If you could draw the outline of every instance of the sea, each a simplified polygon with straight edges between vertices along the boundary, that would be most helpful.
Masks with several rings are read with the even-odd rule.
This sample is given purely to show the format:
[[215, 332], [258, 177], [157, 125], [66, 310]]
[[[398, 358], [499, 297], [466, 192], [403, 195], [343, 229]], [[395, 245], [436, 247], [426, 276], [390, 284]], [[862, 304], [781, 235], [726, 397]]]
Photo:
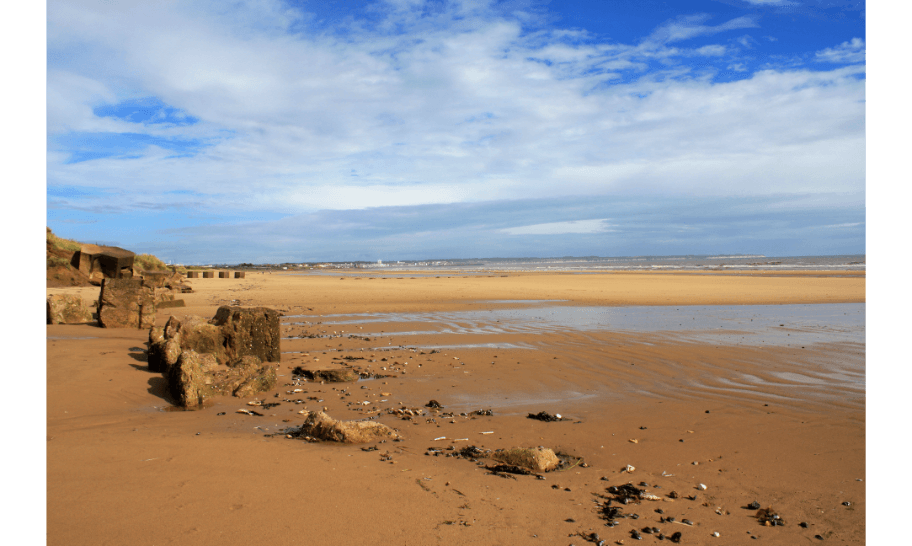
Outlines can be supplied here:
[[411, 261], [334, 263], [323, 265], [327, 269], [358, 269], [378, 273], [385, 273], [426, 271], [428, 274], [443, 270], [477, 274], [496, 271], [539, 272], [563, 272], [592, 273], [611, 271], [727, 271], [763, 272], [792, 271], [844, 271], [848, 273], [864, 274], [866, 265], [866, 254], [849, 255], [803, 256], [776, 257], [760, 255], [701, 255], [667, 256], [593, 257], [451, 259], [445, 260], [423, 260]]

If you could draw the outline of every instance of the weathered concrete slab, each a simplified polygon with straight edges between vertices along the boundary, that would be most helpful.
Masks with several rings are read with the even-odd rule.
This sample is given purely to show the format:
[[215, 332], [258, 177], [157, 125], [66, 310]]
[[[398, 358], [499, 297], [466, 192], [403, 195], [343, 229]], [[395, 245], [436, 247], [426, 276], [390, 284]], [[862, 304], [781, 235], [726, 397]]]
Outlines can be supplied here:
[[80, 297], [76, 295], [58, 294], [54, 294], [47, 297], [47, 324], [77, 324], [93, 322], [92, 312], [84, 300]]
[[155, 301], [155, 296], [153, 288], [144, 284], [143, 280], [133, 279], [111, 279], [105, 278], [102, 282], [99, 302], [98, 319], [101, 326], [107, 328], [151, 328], [154, 323], [156, 310]]
[[275, 310], [263, 307], [249, 308], [221, 306], [212, 321], [220, 328], [221, 342], [228, 360], [250, 355], [257, 356], [263, 362], [281, 362], [280, 343], [281, 337], [279, 319], [279, 313]]

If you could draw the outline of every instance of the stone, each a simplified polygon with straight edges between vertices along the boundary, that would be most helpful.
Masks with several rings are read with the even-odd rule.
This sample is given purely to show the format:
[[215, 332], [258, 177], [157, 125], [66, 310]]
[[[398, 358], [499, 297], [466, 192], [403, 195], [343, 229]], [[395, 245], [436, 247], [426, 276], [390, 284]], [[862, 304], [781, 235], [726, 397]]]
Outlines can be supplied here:
[[281, 362], [280, 344], [281, 336], [279, 318], [279, 313], [275, 310], [263, 307], [247, 308], [232, 306], [221, 306], [212, 321], [220, 330], [220, 340], [227, 360], [250, 355], [259, 357], [262, 362]]
[[266, 364], [260, 367], [234, 390], [233, 395], [240, 398], [248, 397], [258, 393], [268, 391], [275, 387], [277, 379], [276, 370], [274, 366]]
[[308, 412], [304, 414], [305, 420], [303, 424], [290, 435], [294, 437], [308, 436], [322, 440], [346, 443], [362, 443], [401, 438], [399, 434], [393, 429], [381, 423], [370, 421], [339, 421], [332, 418], [325, 413], [321, 412]]
[[160, 327], [153, 326], [149, 332], [149, 344], [150, 346], [156, 342], [164, 339], [164, 328]]
[[162, 373], [166, 378], [171, 368], [175, 365], [182, 352], [179, 342], [173, 339], [161, 339], [150, 345], [147, 358], [149, 371]]
[[552, 449], [540, 447], [534, 448], [514, 448], [507, 450], [499, 450], [492, 453], [490, 457], [499, 462], [510, 465], [524, 467], [536, 472], [546, 472], [554, 469], [559, 465], [560, 461]]
[[171, 300], [158, 302], [156, 306], [158, 309], [173, 308], [178, 308], [186, 306], [184, 299], [173, 299]]
[[92, 313], [84, 300], [80, 297], [76, 295], [58, 294], [54, 294], [47, 297], [47, 324], [79, 324], [93, 321]]
[[167, 322], [164, 328], [164, 337], [168, 339], [178, 339], [182, 350], [192, 350], [198, 353], [212, 353], [220, 363], [225, 363], [227, 359], [222, 343], [220, 329], [209, 321], [201, 317], [191, 315], [180, 317], [172, 315]]
[[248, 355], [230, 361], [226, 364], [231, 368], [235, 368], [256, 369], [260, 367], [262, 362], [258, 356]]
[[199, 354], [191, 350], [182, 352], [175, 365], [170, 368], [167, 376], [170, 395], [176, 404], [185, 407], [197, 407], [203, 404], [212, 394], [211, 388], [206, 380], [212, 381], [202, 369]]
[[202, 353], [199, 355], [200, 361], [200, 365], [201, 369], [205, 372], [210, 372], [215, 370], [218, 366], [218, 362], [215, 356], [211, 353]]
[[293, 371], [293, 375], [300, 375], [311, 381], [340, 382], [348, 382], [357, 381], [361, 376], [352, 370], [348, 369], [314, 370], [307, 370], [297, 366]]
[[155, 305], [153, 288], [145, 285], [141, 279], [114, 279], [106, 278], [102, 280], [98, 311], [98, 319], [101, 326], [107, 328], [151, 328], [154, 322], [156, 309]]
[[245, 278], [245, 272], [239, 272], [234, 272], [234, 278], [237, 279], [241, 279]]

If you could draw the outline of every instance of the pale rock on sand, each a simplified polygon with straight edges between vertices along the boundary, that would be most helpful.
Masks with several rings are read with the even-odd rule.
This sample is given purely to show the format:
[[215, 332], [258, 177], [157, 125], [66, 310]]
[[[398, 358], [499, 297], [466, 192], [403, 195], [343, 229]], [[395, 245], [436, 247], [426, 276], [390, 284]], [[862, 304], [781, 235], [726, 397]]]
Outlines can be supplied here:
[[491, 458], [501, 463], [528, 468], [537, 472], [546, 472], [552, 470], [558, 466], [560, 461], [552, 449], [540, 447], [535, 448], [513, 448], [508, 450], [496, 451], [491, 455]]
[[292, 436], [310, 436], [318, 439], [346, 443], [362, 443], [381, 440], [401, 438], [399, 434], [393, 429], [383, 424], [370, 421], [339, 421], [332, 418], [321, 411], [304, 413], [305, 421], [296, 431], [292, 432]]

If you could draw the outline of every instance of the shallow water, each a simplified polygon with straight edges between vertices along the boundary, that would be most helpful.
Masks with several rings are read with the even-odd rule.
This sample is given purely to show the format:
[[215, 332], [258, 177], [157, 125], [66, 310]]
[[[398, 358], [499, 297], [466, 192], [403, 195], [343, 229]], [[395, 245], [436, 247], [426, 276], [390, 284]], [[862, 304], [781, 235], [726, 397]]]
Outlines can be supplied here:
[[[386, 336], [531, 334], [548, 332], [601, 330], [617, 332], [658, 333], [670, 334], [682, 340], [728, 344], [799, 346], [816, 343], [839, 342], [865, 343], [865, 303], [837, 304], [707, 306], [629, 306], [623, 307], [542, 305], [533, 307], [421, 313], [372, 313], [352, 315], [331, 315], [322, 317], [322, 326], [358, 325], [362, 327], [357, 333], [346, 335], [376, 336], [381, 334], [379, 326], [397, 323], [424, 323], [428, 329], [381, 333]], [[302, 322], [287, 322], [288, 325], [307, 324]]]

